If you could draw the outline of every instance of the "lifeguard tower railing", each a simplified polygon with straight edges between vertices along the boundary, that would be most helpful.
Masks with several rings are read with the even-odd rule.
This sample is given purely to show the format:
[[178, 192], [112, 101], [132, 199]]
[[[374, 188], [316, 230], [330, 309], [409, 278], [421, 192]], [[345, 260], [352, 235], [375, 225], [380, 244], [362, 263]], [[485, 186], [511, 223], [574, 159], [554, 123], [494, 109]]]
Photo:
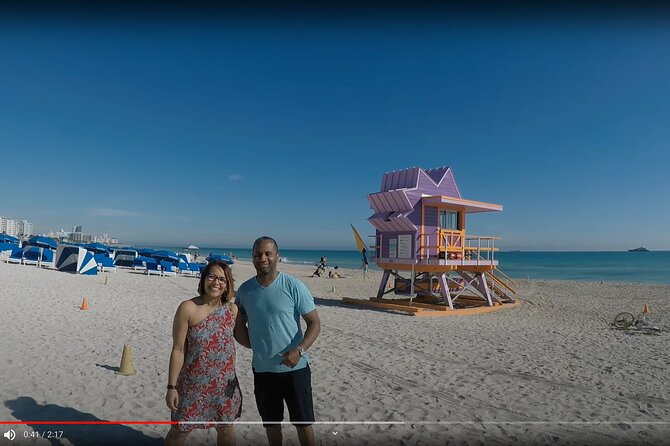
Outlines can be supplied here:
[[[415, 259], [384, 258], [380, 256], [379, 248], [383, 242], [383, 235], [377, 234], [373, 257], [377, 263], [398, 265], [400, 269], [409, 269], [410, 265], [445, 266], [453, 267], [464, 266], [482, 267], [486, 270], [495, 268], [498, 264], [495, 254], [498, 250], [495, 245], [495, 241], [500, 238], [489, 236], [466, 235], [464, 230], [451, 230], [441, 229], [431, 233], [421, 233], [417, 238]], [[404, 268], [397, 264], [404, 264]]]
[[466, 235], [464, 230], [440, 229], [432, 233], [420, 233], [417, 254], [417, 264], [442, 265], [487, 266], [495, 267], [498, 263], [494, 255], [498, 249], [494, 244], [498, 237], [473, 235]]

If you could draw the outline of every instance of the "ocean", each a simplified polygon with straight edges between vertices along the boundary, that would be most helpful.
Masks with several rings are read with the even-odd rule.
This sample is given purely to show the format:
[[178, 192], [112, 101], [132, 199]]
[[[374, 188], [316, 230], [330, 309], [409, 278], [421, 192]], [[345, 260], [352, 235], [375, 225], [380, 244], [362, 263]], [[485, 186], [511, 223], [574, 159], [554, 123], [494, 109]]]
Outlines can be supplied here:
[[[500, 270], [514, 279], [551, 279], [556, 280], [607, 281], [670, 284], [670, 251], [634, 252], [620, 251], [568, 252], [512, 251], [496, 253]], [[321, 256], [326, 256], [330, 267], [337, 266], [341, 268], [358, 269], [361, 265], [361, 254], [354, 250], [302, 250], [284, 249], [281, 253], [283, 260], [288, 263], [315, 266]], [[206, 256], [210, 253], [219, 254], [233, 254], [242, 260], [251, 260], [251, 249], [203, 247], [199, 251], [200, 255]], [[153, 247], [159, 249], [167, 249], [183, 253], [184, 247]], [[371, 269], [376, 269], [375, 263], [370, 263]]]

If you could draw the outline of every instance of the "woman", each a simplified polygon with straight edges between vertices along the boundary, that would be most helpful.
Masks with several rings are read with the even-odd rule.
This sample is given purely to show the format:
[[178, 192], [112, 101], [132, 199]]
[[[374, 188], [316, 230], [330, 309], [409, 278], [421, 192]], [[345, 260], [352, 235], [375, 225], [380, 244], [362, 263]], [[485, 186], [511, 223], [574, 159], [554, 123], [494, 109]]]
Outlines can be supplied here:
[[[230, 267], [221, 261], [212, 261], [202, 272], [198, 287], [199, 296], [182, 302], [177, 309], [173, 326], [173, 345], [169, 363], [168, 388], [166, 396], [167, 406], [172, 410], [171, 420], [178, 423], [170, 428], [166, 438], [166, 446], [183, 445], [190, 431], [197, 428], [217, 428], [217, 445], [235, 445], [235, 436], [232, 424], [214, 424], [210, 422], [227, 422], [240, 418], [242, 397], [235, 371], [235, 347], [234, 334], [238, 311], [237, 306], [232, 302], [234, 298], [234, 284]], [[182, 424], [182, 422], [207, 421], [199, 424]]]

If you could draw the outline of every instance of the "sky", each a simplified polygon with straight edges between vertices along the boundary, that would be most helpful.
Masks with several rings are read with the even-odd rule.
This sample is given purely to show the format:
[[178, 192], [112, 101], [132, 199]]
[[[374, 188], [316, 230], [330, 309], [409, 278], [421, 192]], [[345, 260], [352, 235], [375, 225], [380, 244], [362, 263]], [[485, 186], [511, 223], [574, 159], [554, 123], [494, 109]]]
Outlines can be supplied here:
[[651, 249], [670, 249], [670, 118], [670, 17], [647, 14], [540, 14], [534, 17], [510, 14], [420, 14], [412, 10], [388, 14], [373, 10], [342, 11], [338, 14], [204, 14], [77, 16], [20, 14], [3, 18], [0, 28], [0, 192], [0, 215], [33, 222], [37, 233], [82, 226], [85, 233], [113, 235], [124, 243], [141, 245], [247, 247], [260, 235], [273, 235], [284, 248], [356, 249], [349, 223], [365, 235], [374, 234], [367, 194], [379, 191], [383, 173], [410, 167], [451, 166], [463, 198], [503, 205], [503, 211], [468, 216], [467, 233], [499, 237], [500, 249], [543, 250], [622, 250], [643, 245]]

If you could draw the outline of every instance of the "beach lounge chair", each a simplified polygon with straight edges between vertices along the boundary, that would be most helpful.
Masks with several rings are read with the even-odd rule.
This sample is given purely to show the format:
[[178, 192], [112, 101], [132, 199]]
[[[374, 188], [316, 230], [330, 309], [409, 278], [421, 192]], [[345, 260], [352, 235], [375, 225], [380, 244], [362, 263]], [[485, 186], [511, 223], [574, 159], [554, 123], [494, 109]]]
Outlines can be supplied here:
[[135, 258], [132, 265], [132, 269], [135, 270], [146, 270], [146, 263], [144, 259], [139, 257], [138, 257], [136, 258]]
[[161, 261], [160, 263], [162, 270], [162, 275], [165, 276], [176, 276], [176, 272], [173, 268], [173, 264], [167, 261]]
[[94, 257], [96, 262], [98, 266], [98, 270], [102, 272], [116, 272], [116, 268], [114, 262], [112, 258], [105, 254], [95, 254]]
[[191, 262], [188, 265], [189, 269], [194, 276], [199, 276], [201, 271], [199, 263]]
[[147, 261], [146, 263], [146, 267], [147, 275], [153, 275], [151, 274], [161, 275], [161, 271], [159, 266], [157, 262], [153, 261]]
[[10, 256], [6, 259], [6, 262], [9, 263], [22, 264], [23, 262], [23, 251], [21, 248], [17, 248], [12, 251], [12, 252]]
[[18, 248], [19, 248], [17, 244], [9, 243], [4, 242], [0, 241], [0, 257], [4, 259], [5, 259], [10, 256], [13, 251]]
[[44, 249], [42, 253], [42, 257], [39, 266], [50, 269], [55, 269], [54, 256], [54, 252], [50, 249]]
[[41, 259], [40, 248], [34, 246], [30, 246], [25, 249], [23, 256], [23, 265], [32, 265], [37, 266]]
[[177, 269], [180, 274], [185, 275], [191, 275], [192, 273], [189, 268], [188, 263], [182, 261], [177, 265]]

